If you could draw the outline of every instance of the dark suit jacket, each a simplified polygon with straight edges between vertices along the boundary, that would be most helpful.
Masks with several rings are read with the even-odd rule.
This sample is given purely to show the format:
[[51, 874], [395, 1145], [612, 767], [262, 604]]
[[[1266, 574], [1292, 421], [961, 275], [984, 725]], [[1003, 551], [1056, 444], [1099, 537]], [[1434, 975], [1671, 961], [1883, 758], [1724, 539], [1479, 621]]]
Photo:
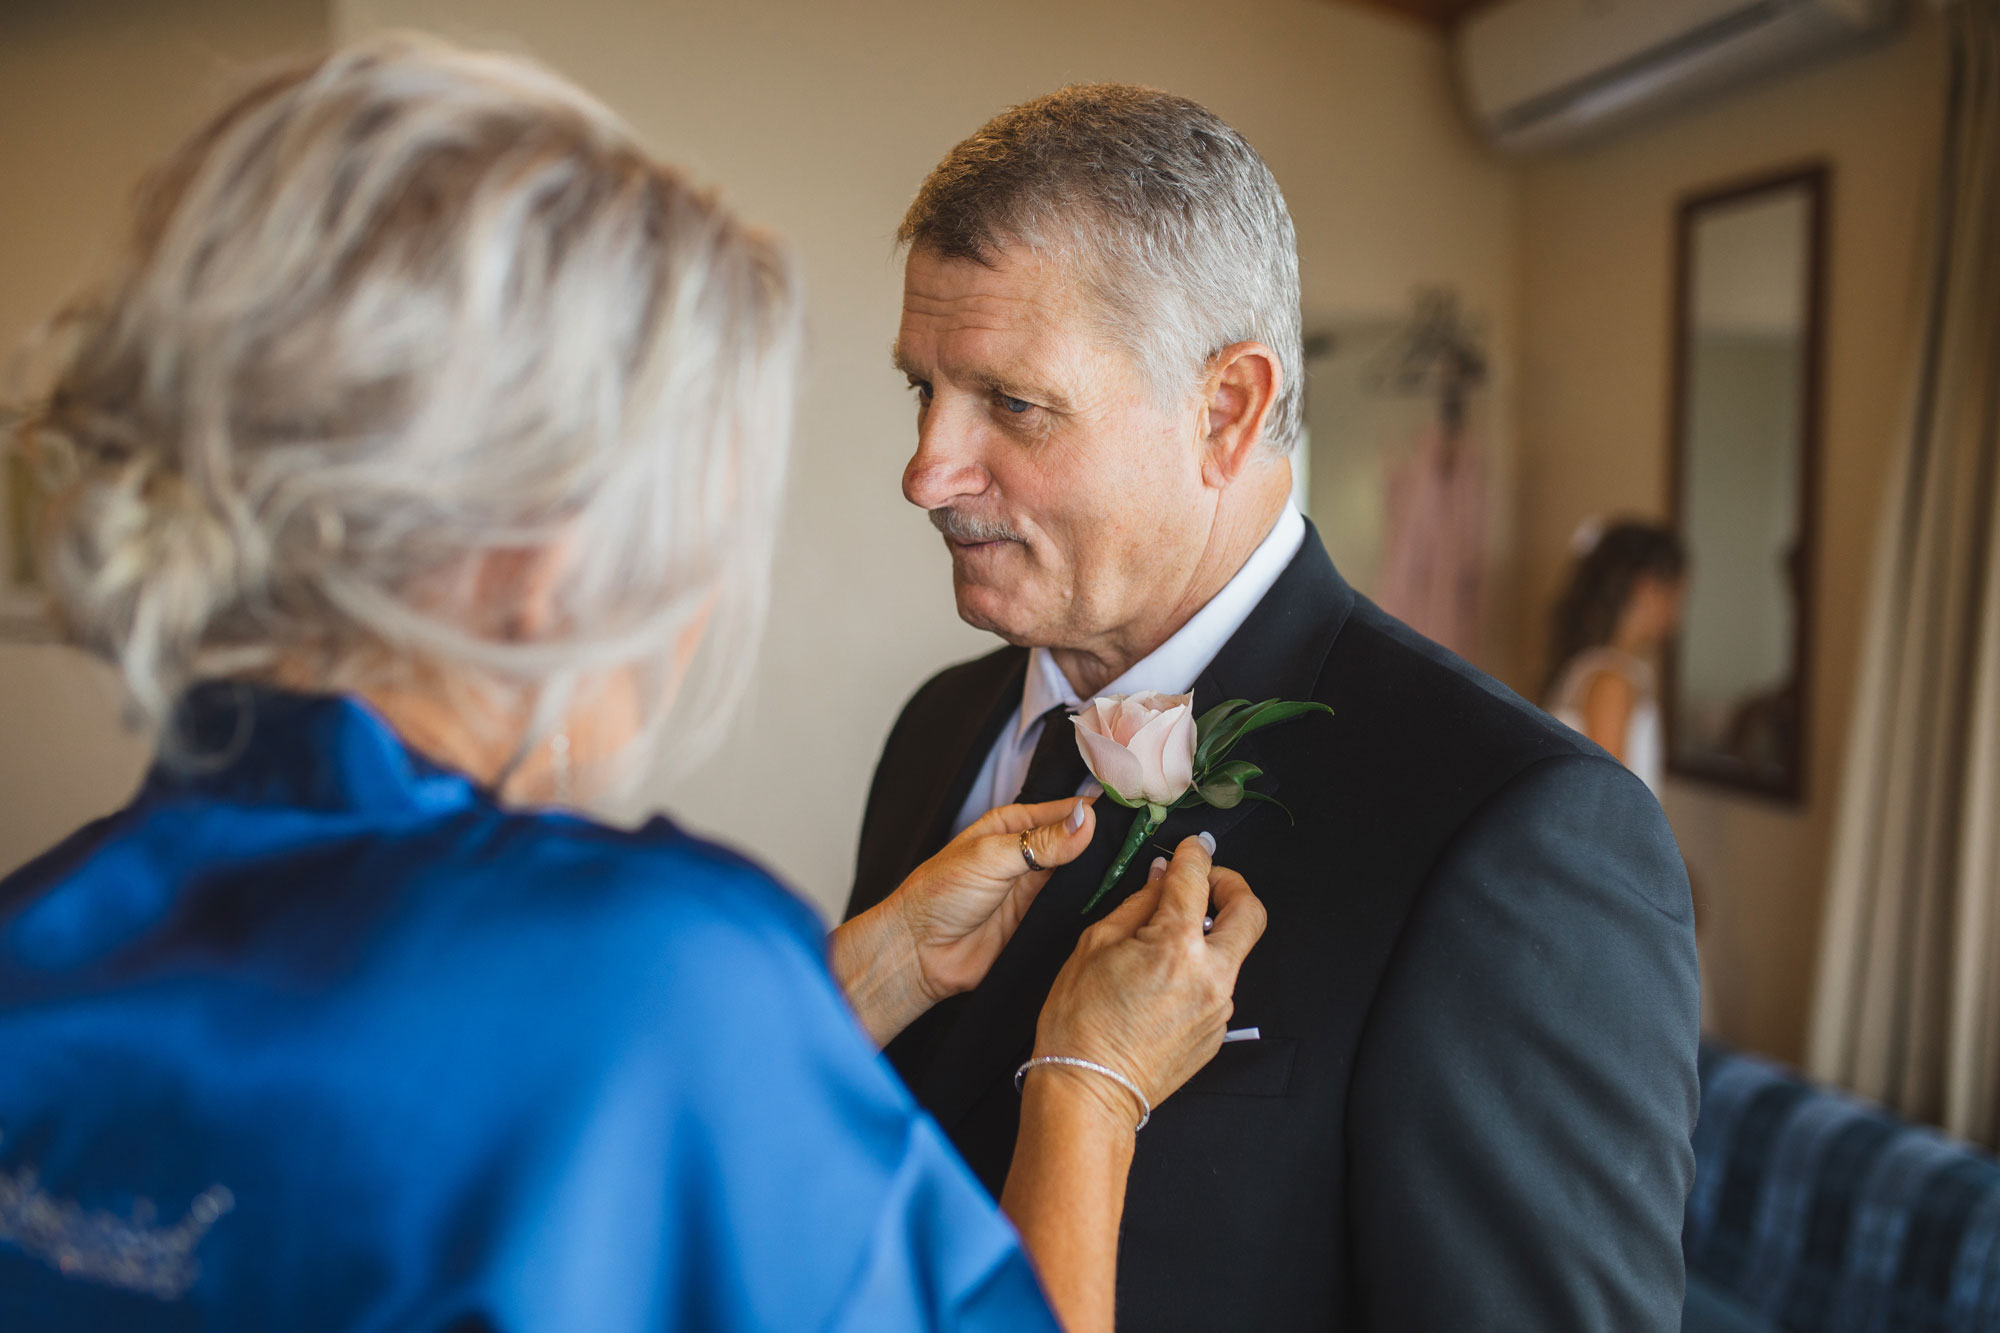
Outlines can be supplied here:
[[[1678, 1330], [1684, 1280], [1680, 1240], [1697, 1100], [1698, 985], [1689, 889], [1673, 837], [1647, 788], [1596, 747], [1352, 592], [1311, 532], [1298, 556], [1195, 686], [1197, 712], [1227, 697], [1317, 699], [1336, 710], [1262, 731], [1238, 747], [1296, 819], [1267, 804], [1176, 812], [1158, 835], [1164, 848], [1205, 827], [1269, 908], [1269, 928], [1240, 975], [1233, 1026], [1259, 1026], [1262, 1041], [1231, 1045], [1160, 1108], [1140, 1138], [1128, 1190], [1119, 1266], [1119, 1326], [1136, 1330], [1516, 1330], [1623, 1333]], [[1112, 908], [1122, 889], [1086, 918], [1079, 911], [1129, 827], [1130, 813], [1102, 801], [1092, 853], [1054, 875], [982, 987], [936, 1007], [888, 1048], [891, 1059], [996, 1195], [1009, 1167], [1019, 1113], [1010, 1075], [1029, 1052], [1039, 1007], [1084, 924]], [[908, 704], [886, 744], [867, 806], [850, 913], [875, 904], [942, 844], [991, 743], [1019, 705], [1027, 653], [1012, 647], [937, 675]]]

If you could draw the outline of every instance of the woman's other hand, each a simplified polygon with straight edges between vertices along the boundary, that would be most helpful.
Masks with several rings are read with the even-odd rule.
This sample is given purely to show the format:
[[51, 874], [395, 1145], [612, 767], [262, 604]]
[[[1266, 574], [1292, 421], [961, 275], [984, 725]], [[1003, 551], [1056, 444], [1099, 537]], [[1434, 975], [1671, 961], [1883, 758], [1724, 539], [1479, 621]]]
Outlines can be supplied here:
[[[1056, 981], [1041, 1013], [1034, 1053], [1090, 1060], [1131, 1078], [1155, 1107], [1213, 1057], [1224, 1037], [1240, 966], [1265, 929], [1265, 910], [1239, 875], [1212, 866], [1206, 846], [1192, 837], [1182, 843], [1171, 865], [1157, 863], [1149, 884], [1085, 932]], [[1117, 1239], [1140, 1109], [1127, 1089], [1096, 1072], [1062, 1064], [1032, 1068], [1024, 1085], [1020, 1129], [1002, 1203], [1034, 1260], [1052, 1304], [1068, 1329], [1113, 1329]], [[1202, 931], [1213, 900], [1214, 928]]]
[[[855, 1011], [878, 1045], [885, 1043], [941, 999], [972, 989], [984, 978], [1054, 869], [1078, 857], [1089, 845], [1096, 828], [1091, 798], [1073, 798], [1034, 805], [1011, 805], [991, 810], [916, 869], [887, 900], [834, 930], [830, 943], [832, 968]], [[1033, 871], [1022, 851], [1023, 838], [1039, 869]]]
[[[1085, 933], [1054, 984], [1041, 1013], [1033, 1054], [1086, 1059], [1132, 1078], [1155, 1108], [1216, 1054], [1225, 1034], [1239, 968], [1266, 928], [1265, 909], [1239, 874], [1214, 865], [1200, 838], [1183, 840], [1169, 866], [1156, 863], [1149, 883]], [[1139, 1112], [1129, 1093], [1102, 1075], [1066, 1066], [1041, 1066], [1029, 1078], [1072, 1078], [1094, 1088], [1119, 1113], [1136, 1122]], [[1204, 933], [1204, 918], [1213, 915], [1213, 930]]]

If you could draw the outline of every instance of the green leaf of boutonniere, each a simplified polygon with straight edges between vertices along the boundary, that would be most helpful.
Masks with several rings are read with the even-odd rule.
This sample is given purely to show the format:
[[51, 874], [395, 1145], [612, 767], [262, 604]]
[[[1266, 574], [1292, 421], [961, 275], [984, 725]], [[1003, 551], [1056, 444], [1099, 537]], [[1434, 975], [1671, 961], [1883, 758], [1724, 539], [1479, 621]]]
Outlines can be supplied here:
[[1214, 726], [1200, 733], [1195, 764], [1198, 776], [1213, 764], [1222, 761], [1239, 741], [1258, 730], [1315, 711], [1332, 715], [1331, 707], [1315, 702], [1299, 702], [1272, 699], [1254, 705], [1243, 701], [1231, 701], [1238, 706], [1217, 718], [1220, 709], [1212, 710], [1208, 717], [1215, 718]]
[[1198, 740], [1195, 761], [1195, 772], [1200, 773], [1222, 749], [1232, 743], [1239, 723], [1254, 706], [1250, 701], [1238, 699], [1225, 702], [1212, 709], [1199, 721], [1197, 729]]
[[1201, 802], [1218, 809], [1231, 809], [1240, 804], [1246, 794], [1246, 784], [1262, 775], [1263, 770], [1246, 761], [1232, 761], [1218, 765], [1206, 774], [1195, 789]]
[[1332, 717], [1333, 711], [1327, 704], [1311, 701], [1288, 701], [1272, 700], [1257, 706], [1238, 733], [1238, 739], [1265, 727], [1316, 711]]
[[1264, 793], [1246, 789], [1243, 794], [1245, 798], [1269, 804], [1285, 813], [1290, 823], [1296, 825], [1296, 819], [1288, 807], [1274, 797]]
[[1197, 735], [1199, 740], [1206, 741], [1223, 721], [1236, 712], [1250, 706], [1250, 701], [1242, 699], [1234, 699], [1219, 704], [1200, 717], [1197, 722]]

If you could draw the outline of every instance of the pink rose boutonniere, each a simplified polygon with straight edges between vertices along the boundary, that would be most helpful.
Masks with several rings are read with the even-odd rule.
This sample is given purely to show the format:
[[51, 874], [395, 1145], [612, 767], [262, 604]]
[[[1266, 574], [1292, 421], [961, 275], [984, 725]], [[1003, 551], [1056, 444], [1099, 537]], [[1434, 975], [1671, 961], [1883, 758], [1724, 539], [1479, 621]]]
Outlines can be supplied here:
[[1278, 802], [1246, 785], [1264, 773], [1257, 765], [1227, 758], [1236, 744], [1254, 731], [1313, 712], [1333, 713], [1326, 705], [1314, 702], [1229, 700], [1196, 719], [1192, 715], [1193, 696], [1143, 692], [1130, 695], [1097, 697], [1072, 717], [1080, 751], [1090, 771], [1114, 802], [1141, 811], [1121, 850], [1083, 911], [1087, 913], [1120, 881], [1136, 855], [1172, 810], [1202, 805], [1228, 810], [1249, 799]]

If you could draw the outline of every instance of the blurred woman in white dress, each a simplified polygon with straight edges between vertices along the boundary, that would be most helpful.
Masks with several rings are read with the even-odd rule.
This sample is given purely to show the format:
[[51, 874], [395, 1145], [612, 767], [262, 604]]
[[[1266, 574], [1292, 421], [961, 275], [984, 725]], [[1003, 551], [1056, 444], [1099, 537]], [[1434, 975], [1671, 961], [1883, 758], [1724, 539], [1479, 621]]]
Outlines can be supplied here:
[[1557, 719], [1591, 739], [1637, 774], [1658, 795], [1664, 774], [1664, 746], [1656, 662], [1679, 626], [1687, 578], [1687, 557], [1678, 536], [1663, 527], [1633, 521], [1585, 524], [1574, 544], [1578, 560], [1554, 615], [1551, 676], [1545, 704]]

